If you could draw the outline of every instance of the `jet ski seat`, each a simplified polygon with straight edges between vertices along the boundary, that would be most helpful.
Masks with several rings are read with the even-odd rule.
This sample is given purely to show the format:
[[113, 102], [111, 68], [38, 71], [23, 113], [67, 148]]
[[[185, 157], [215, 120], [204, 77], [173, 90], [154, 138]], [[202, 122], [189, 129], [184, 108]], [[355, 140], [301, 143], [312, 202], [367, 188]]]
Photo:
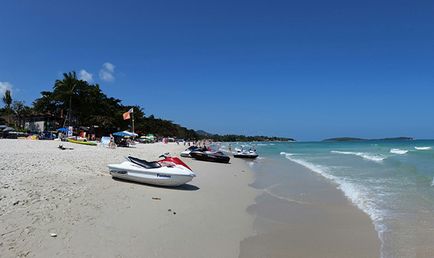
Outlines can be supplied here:
[[157, 162], [148, 162], [148, 161], [137, 158], [130, 156], [128, 156], [128, 160], [129, 160], [133, 163], [137, 165], [141, 166], [147, 169], [160, 168], [161, 166], [162, 165]]

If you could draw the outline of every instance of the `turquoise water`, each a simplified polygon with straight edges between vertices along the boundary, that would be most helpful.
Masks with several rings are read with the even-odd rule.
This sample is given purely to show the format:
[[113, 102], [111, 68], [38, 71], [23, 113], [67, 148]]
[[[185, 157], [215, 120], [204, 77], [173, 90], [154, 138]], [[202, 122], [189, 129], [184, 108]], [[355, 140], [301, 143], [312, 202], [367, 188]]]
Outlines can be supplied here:
[[[259, 143], [253, 144], [262, 158], [296, 162], [306, 167], [333, 182], [345, 195], [351, 202], [370, 216], [382, 242], [382, 248], [381, 252], [383, 257], [404, 257], [429, 256], [433, 254], [434, 228], [434, 140], [416, 140], [414, 141], [375, 141], [353, 142], [308, 142], [274, 143]], [[233, 144], [234, 148], [238, 144]]]

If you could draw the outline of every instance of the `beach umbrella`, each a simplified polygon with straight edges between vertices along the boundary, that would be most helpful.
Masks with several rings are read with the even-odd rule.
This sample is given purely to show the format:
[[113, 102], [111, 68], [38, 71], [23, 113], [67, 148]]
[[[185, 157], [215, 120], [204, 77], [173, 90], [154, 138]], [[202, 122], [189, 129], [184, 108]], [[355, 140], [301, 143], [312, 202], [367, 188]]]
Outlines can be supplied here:
[[4, 132], [15, 131], [15, 129], [11, 127], [7, 127], [2, 130]]
[[58, 128], [57, 131], [67, 133], [68, 131], [68, 129], [66, 128]]
[[112, 134], [113, 136], [124, 137], [133, 137], [138, 136], [138, 134], [126, 131], [122, 131], [120, 132], [116, 132]]
[[129, 136], [137, 137], [138, 135], [138, 134], [126, 131], [123, 131], [128, 133], [131, 135]]
[[116, 132], [112, 134], [113, 136], [122, 137], [129, 137], [130, 135], [129, 134], [122, 131], [123, 132]]

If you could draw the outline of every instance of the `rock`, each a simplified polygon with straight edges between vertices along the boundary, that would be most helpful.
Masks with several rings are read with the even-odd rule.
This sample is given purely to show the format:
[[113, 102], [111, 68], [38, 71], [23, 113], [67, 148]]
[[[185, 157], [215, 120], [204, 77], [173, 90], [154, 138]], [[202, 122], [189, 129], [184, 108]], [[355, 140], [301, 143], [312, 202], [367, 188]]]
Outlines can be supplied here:
[[14, 206], [19, 204], [20, 201], [18, 200], [19, 201], [15, 201], [13, 204]]
[[174, 215], [176, 215], [176, 212], [173, 212]]
[[169, 209], [167, 210], [170, 212], [173, 210]]
[[57, 237], [57, 234], [55, 233], [50, 233], [50, 236], [53, 237]]
[[157, 197], [152, 197], [153, 200], [161, 200], [161, 198]]

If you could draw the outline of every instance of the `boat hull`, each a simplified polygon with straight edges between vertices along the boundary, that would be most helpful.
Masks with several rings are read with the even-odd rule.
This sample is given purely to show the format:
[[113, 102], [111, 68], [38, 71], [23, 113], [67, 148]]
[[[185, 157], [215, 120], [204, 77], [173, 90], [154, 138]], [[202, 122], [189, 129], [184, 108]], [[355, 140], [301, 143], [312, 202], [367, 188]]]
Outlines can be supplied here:
[[93, 142], [88, 142], [82, 141], [71, 139], [67, 139], [68, 142], [72, 143], [85, 145], [92, 146], [97, 146], [97, 143]]
[[249, 155], [237, 154], [232, 155], [236, 158], [252, 159], [256, 159], [258, 156], [257, 154], [253, 155]]
[[201, 152], [192, 152], [190, 153], [191, 157], [192, 157], [198, 160], [214, 162], [223, 163], [229, 163], [230, 159], [231, 158], [227, 156], [223, 156], [217, 155], [209, 154]]
[[180, 153], [180, 156], [183, 157], [191, 157], [190, 153], [192, 152], [190, 151], [184, 151]]
[[[179, 186], [191, 181], [195, 176], [193, 172], [188, 172], [186, 168], [183, 173], [176, 174], [172, 173], [167, 173], [158, 169], [148, 171], [137, 168], [127, 167], [121, 165], [123, 164], [115, 164], [113, 165], [108, 165], [110, 173], [112, 177], [125, 180], [146, 184], [162, 186]], [[181, 168], [177, 171], [182, 170]]]

